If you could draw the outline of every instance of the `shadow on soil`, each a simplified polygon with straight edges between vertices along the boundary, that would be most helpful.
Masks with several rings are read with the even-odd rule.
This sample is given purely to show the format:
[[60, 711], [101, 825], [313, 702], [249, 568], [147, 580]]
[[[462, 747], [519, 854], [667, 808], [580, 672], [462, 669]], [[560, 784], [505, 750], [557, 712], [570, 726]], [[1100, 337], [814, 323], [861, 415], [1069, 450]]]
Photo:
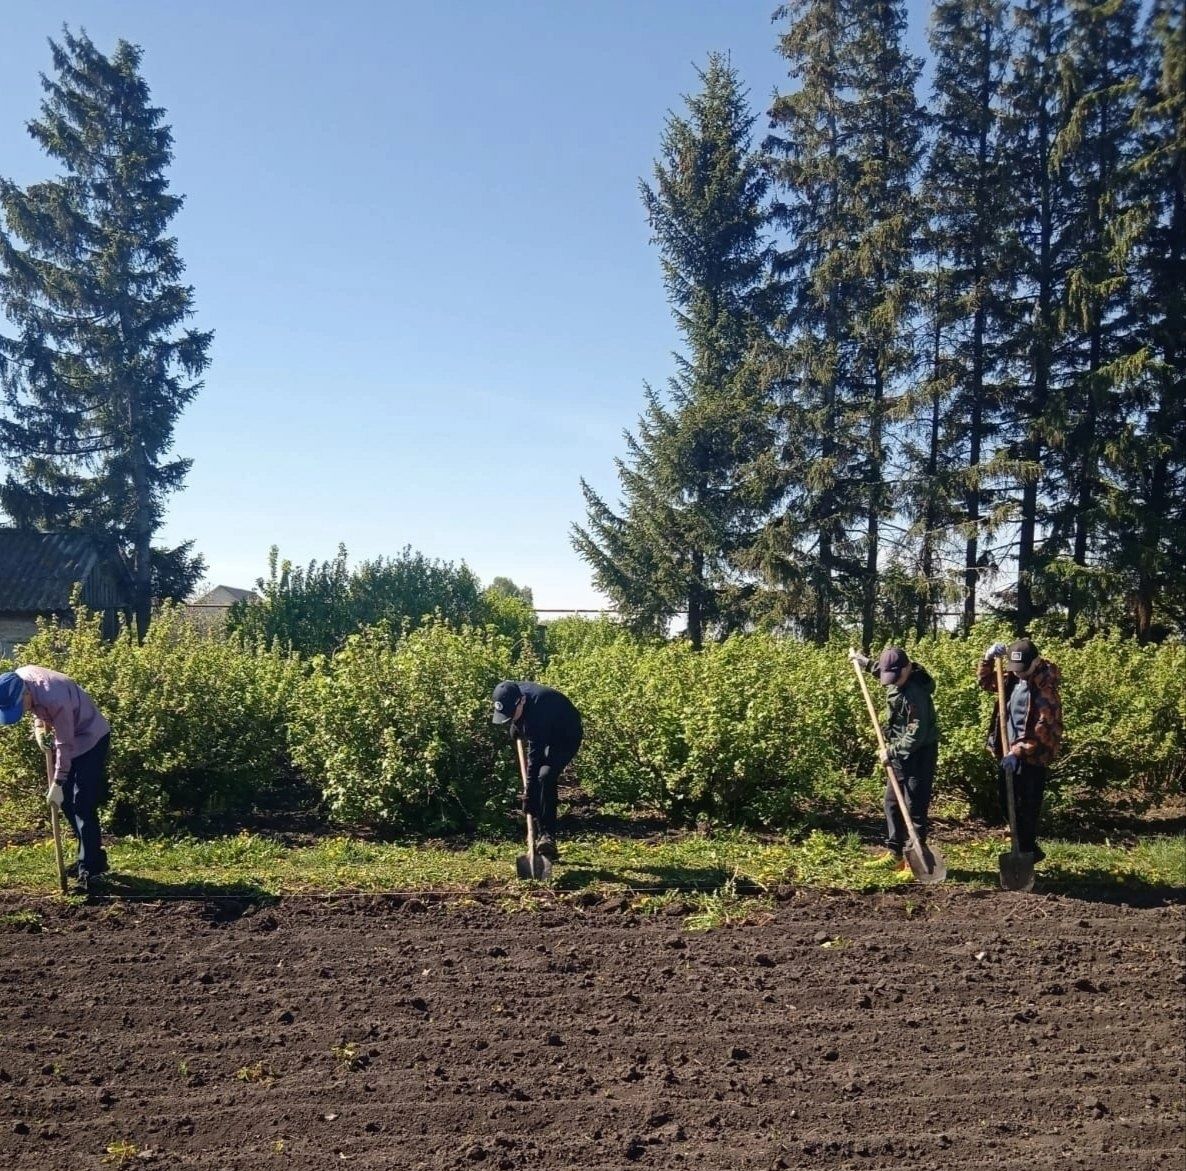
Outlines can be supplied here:
[[[1186, 889], [1168, 884], [1155, 884], [1129, 876], [1119, 876], [1103, 869], [1064, 871], [1047, 863], [1037, 869], [1033, 895], [1053, 894], [1077, 901], [1129, 906], [1143, 909], [1167, 905], [1186, 905]], [[980, 886], [999, 887], [999, 875], [997, 869], [952, 867], [947, 874], [950, 883], [974, 888]]]
[[171, 882], [115, 872], [110, 872], [94, 882], [88, 894], [96, 898], [107, 897], [125, 899], [184, 899], [199, 902], [206, 900], [226, 900], [256, 905], [279, 903], [279, 896], [250, 881], [225, 882]]

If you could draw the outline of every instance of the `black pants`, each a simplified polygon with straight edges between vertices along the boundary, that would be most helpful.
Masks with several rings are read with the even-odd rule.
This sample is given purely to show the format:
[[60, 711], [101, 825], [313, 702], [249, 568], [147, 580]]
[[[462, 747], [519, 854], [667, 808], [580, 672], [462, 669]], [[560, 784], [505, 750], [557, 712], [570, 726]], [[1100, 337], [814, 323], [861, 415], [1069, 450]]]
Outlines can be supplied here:
[[[938, 744], [920, 748], [894, 767], [908, 804], [915, 833], [920, 842], [925, 842], [927, 837], [929, 806], [931, 802], [937, 764]], [[896, 854], [901, 854], [910, 839], [891, 786], [886, 782], [885, 809], [887, 829], [886, 842], [887, 849]]]
[[540, 767], [536, 780], [528, 785], [528, 809], [538, 817], [541, 832], [551, 837], [555, 836], [556, 830], [558, 795], [558, 786], [560, 775], [576, 754], [579, 744], [573, 747], [550, 745], [546, 748], [544, 764]]
[[62, 812], [71, 826], [78, 841], [78, 869], [94, 873], [102, 868], [101, 831], [98, 808], [105, 795], [107, 762], [111, 734], [107, 734], [90, 749], [72, 761], [67, 780], [62, 786], [63, 796]]
[[[1017, 829], [1017, 847], [1020, 852], [1032, 853], [1037, 843], [1037, 831], [1049, 770], [1046, 766], [1022, 763], [1015, 772], [1013, 781], [1015, 810]], [[1008, 824], [1008, 807], [1004, 769], [999, 771], [999, 793], [1003, 818]]]

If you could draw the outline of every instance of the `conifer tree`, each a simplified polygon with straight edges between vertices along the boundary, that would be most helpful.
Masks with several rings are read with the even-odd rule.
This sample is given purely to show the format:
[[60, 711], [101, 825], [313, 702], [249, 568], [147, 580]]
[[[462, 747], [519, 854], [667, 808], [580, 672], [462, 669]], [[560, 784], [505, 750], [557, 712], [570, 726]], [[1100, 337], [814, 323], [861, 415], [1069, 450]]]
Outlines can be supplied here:
[[763, 506], [763, 481], [757, 469], [770, 444], [764, 393], [752, 359], [762, 341], [763, 205], [766, 181], [751, 147], [753, 117], [728, 58], [713, 54], [701, 75], [701, 92], [686, 99], [687, 116], [669, 116], [652, 184], [641, 183], [642, 197], [660, 254], [666, 290], [684, 346], [665, 400], [648, 388], [646, 410], [635, 435], [627, 434], [627, 457], [617, 462], [622, 502], [616, 512], [582, 480], [587, 509], [587, 527], [573, 526], [573, 546], [593, 568], [595, 582], [637, 628], [662, 629], [673, 615], [686, 611], [688, 639], [697, 648], [709, 632], [744, 620], [735, 603], [745, 584], [737, 568]]
[[[153, 587], [153, 534], [160, 528], [166, 496], [181, 486], [191, 461], [169, 457], [177, 417], [201, 386], [196, 380], [207, 365], [210, 333], [182, 327], [193, 311], [192, 289], [179, 282], [184, 266], [167, 228], [183, 201], [167, 189], [173, 137], [140, 72], [141, 49], [122, 40], [108, 58], [87, 37], [64, 30], [61, 44], [50, 41], [55, 76], [44, 76], [41, 115], [28, 126], [31, 136], [61, 167], [60, 177], [25, 188], [0, 180], [0, 205], [8, 229], [0, 228], [0, 302], [17, 333], [0, 339], [0, 373], [9, 416], [0, 422], [0, 449], [11, 468], [0, 492], [0, 504], [18, 525], [86, 530], [124, 554], [131, 569], [137, 626], [142, 636], [149, 622]], [[161, 568], [191, 584], [203, 567], [183, 548], [157, 552]]]
[[939, 0], [933, 11], [929, 40], [934, 55], [931, 147], [921, 195], [929, 222], [924, 241], [931, 267], [928, 293], [931, 375], [926, 384], [920, 430], [925, 440], [914, 460], [923, 508], [919, 514], [922, 578], [929, 588], [920, 600], [917, 633], [934, 627], [947, 534], [963, 533], [961, 627], [967, 630], [976, 619], [979, 581], [993, 551], [985, 546], [995, 527], [989, 492], [999, 468], [992, 449], [1000, 401], [1000, 329], [1006, 316], [1009, 286], [1003, 252], [1010, 217], [1001, 142], [1001, 93], [1009, 56], [1006, 0]]
[[1058, 70], [1067, 35], [1066, 0], [1025, 0], [1015, 8], [1014, 51], [1011, 76], [1006, 87], [1005, 162], [1009, 183], [1006, 199], [1014, 226], [1006, 261], [1017, 283], [1012, 312], [1005, 329], [1012, 384], [1003, 415], [1004, 453], [1015, 473], [1017, 584], [1013, 619], [1018, 630], [1025, 629], [1044, 603], [1041, 580], [1057, 546], [1050, 529], [1050, 477], [1046, 466], [1055, 447], [1064, 442], [1067, 395], [1072, 376], [1073, 357], [1062, 314], [1074, 245], [1072, 237], [1073, 200], [1068, 178], [1053, 165], [1057, 137], [1069, 120]]
[[1066, 42], [1058, 60], [1066, 122], [1056, 138], [1051, 163], [1063, 183], [1070, 211], [1068, 230], [1070, 249], [1062, 327], [1071, 348], [1063, 443], [1053, 459], [1052, 538], [1060, 557], [1052, 566], [1062, 581], [1070, 632], [1074, 632], [1080, 610], [1090, 599], [1092, 582], [1106, 583], [1110, 575], [1102, 550], [1105, 499], [1114, 438], [1133, 413], [1135, 384], [1141, 365], [1131, 277], [1137, 223], [1133, 165], [1139, 152], [1135, 116], [1143, 80], [1138, 0], [1069, 0]]
[[1114, 477], [1107, 492], [1105, 541], [1108, 559], [1124, 584], [1135, 634], [1142, 642], [1170, 630], [1186, 636], [1186, 416], [1186, 9], [1180, 0], [1154, 0], [1146, 27], [1148, 74], [1137, 119], [1141, 134], [1140, 154], [1134, 166], [1141, 224], [1136, 243], [1134, 318], [1142, 344], [1135, 392], [1128, 416], [1116, 430], [1111, 446]]
[[917, 208], [910, 185], [918, 160], [923, 127], [914, 92], [920, 64], [903, 51], [905, 8], [895, 0], [793, 0], [775, 12], [787, 24], [778, 44], [796, 88], [775, 98], [766, 148], [777, 194], [772, 219], [786, 236], [773, 268], [777, 290], [784, 296], [785, 367], [781, 384], [786, 442], [782, 453], [786, 492], [783, 507], [767, 527], [759, 554], [768, 574], [809, 605], [794, 617], [811, 638], [826, 641], [837, 615], [860, 615], [863, 644], [871, 643], [876, 615], [876, 585], [883, 548], [881, 526], [897, 505], [887, 486], [886, 424], [912, 359], [906, 331], [912, 307]]

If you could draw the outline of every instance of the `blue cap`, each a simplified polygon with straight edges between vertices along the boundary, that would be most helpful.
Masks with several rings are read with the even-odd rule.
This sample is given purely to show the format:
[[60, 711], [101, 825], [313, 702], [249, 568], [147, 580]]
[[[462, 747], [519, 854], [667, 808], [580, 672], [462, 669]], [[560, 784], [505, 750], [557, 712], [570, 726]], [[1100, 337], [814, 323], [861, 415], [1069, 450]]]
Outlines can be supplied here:
[[14, 672], [9, 671], [0, 675], [0, 725], [10, 725], [20, 720], [24, 713], [24, 702], [25, 682]]

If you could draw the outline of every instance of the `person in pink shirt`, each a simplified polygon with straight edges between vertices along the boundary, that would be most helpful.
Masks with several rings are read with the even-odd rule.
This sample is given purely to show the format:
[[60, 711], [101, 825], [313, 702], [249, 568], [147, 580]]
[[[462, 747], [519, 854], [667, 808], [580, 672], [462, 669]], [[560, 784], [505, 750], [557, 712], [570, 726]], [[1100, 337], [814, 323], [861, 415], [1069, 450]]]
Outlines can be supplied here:
[[101, 845], [101, 831], [98, 806], [105, 790], [107, 760], [110, 743], [110, 725], [84, 690], [68, 676], [51, 669], [30, 665], [0, 674], [0, 725], [16, 724], [27, 711], [34, 716], [34, 733], [40, 744], [47, 732], [53, 734], [55, 770], [46, 797], [61, 809], [78, 839], [77, 861], [67, 870], [77, 878], [80, 888], [86, 890], [90, 882], [108, 869], [107, 856]]

